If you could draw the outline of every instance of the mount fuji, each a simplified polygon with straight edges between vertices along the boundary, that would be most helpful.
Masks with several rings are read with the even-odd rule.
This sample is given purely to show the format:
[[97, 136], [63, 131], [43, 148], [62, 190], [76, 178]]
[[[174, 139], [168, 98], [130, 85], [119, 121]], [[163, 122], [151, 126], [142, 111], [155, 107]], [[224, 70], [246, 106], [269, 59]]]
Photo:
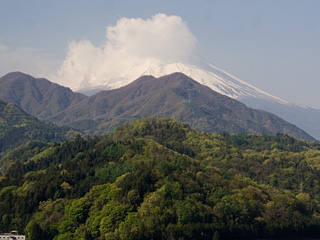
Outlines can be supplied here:
[[199, 58], [191, 64], [179, 63], [163, 64], [153, 59], [149, 59], [144, 62], [123, 70], [115, 76], [97, 76], [92, 73], [87, 76], [87, 80], [80, 83], [73, 82], [69, 85], [74, 90], [83, 93], [87, 95], [91, 95], [101, 90], [107, 90], [119, 88], [132, 82], [142, 75], [150, 75], [158, 78], [176, 72], [180, 72], [219, 93], [240, 101], [250, 107], [271, 112], [290, 122], [304, 130], [317, 139], [320, 139], [320, 110], [291, 103], [261, 90], [253, 86], [225, 71]]
[[79, 84], [76, 82], [70, 83], [71, 89], [75, 91], [90, 95], [101, 90], [107, 90], [119, 88], [129, 84], [138, 78], [145, 75], [150, 75], [157, 78], [177, 72], [183, 73], [189, 77], [219, 93], [235, 99], [256, 98], [290, 105], [290, 103], [263, 91], [230, 74], [223, 70], [218, 68], [215, 66], [202, 60], [195, 61], [195, 64], [187, 64], [179, 62], [178, 63], [164, 64], [157, 62], [159, 61], [149, 59], [144, 64], [136, 65], [127, 69], [125, 69], [115, 77], [101, 76], [97, 76], [94, 74], [87, 75], [87, 79]]

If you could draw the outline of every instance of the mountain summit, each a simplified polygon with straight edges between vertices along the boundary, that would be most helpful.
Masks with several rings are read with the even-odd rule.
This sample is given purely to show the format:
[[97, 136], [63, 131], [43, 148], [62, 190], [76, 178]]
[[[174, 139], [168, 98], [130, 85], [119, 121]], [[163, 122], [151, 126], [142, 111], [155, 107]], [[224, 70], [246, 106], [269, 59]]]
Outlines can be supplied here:
[[19, 72], [11, 72], [0, 78], [0, 99], [10, 103], [13, 103], [28, 113], [42, 120], [47, 120], [51, 116], [75, 103], [88, 97], [79, 93], [75, 93], [68, 88], [59, 85], [51, 82], [43, 78], [35, 78], [27, 74]]
[[162, 117], [169, 117], [187, 123], [193, 128], [207, 132], [212, 132], [216, 131], [220, 132], [266, 134], [274, 134], [278, 133], [289, 134], [299, 139], [314, 140], [313, 138], [297, 127], [285, 121], [273, 114], [264, 111], [252, 109], [233, 99], [218, 93], [206, 86], [200, 84], [182, 73], [174, 73], [158, 78], [151, 76], [143, 76], [126, 86], [114, 90], [102, 91], [55, 115], [51, 120], [60, 124], [71, 126], [80, 130], [96, 134], [102, 134], [113, 131], [114, 127], [127, 121], [131, 121], [151, 116]]
[[[258, 110], [254, 110], [231, 98], [221, 94], [181, 73], [175, 73], [158, 78], [151, 76], [143, 76], [126, 86], [112, 90], [102, 91], [90, 97], [73, 92], [69, 89], [50, 82], [45, 79], [38, 79], [22, 73], [11, 73], [0, 78], [0, 99], [16, 104], [25, 111], [43, 120], [52, 122], [61, 125], [67, 125], [79, 130], [98, 135], [113, 132], [114, 128], [120, 124], [151, 116], [162, 117], [169, 117], [187, 123], [192, 127], [198, 130], [209, 132], [213, 131], [239, 133], [244, 132], [258, 134], [273, 134], [280, 133], [289, 134], [299, 139], [314, 140], [311, 136], [293, 125], [272, 114]], [[244, 95], [240, 88], [233, 88], [233, 94]], [[243, 89], [254, 90], [254, 87], [244, 84]], [[235, 85], [230, 79], [229, 86]], [[231, 92], [231, 87], [223, 90]], [[183, 67], [176, 63], [175, 67]], [[263, 96], [263, 92], [258, 92]], [[265, 94], [266, 97], [271, 97]]]
[[[249, 84], [219, 68], [202, 60], [198, 60], [196, 65], [187, 64], [181, 63], [161, 64], [156, 61], [145, 62], [145, 64], [137, 66], [131, 69], [127, 69], [119, 73], [119, 77], [115, 78], [92, 79], [90, 82], [90, 87], [82, 88], [80, 84], [72, 90], [74, 90], [86, 93], [90, 89], [95, 89], [106, 90], [119, 88], [132, 82], [141, 76], [146, 75], [150, 75], [157, 78], [177, 72], [182, 73], [196, 81], [211, 88], [213, 90], [219, 93], [235, 99], [250, 97], [268, 100], [285, 104], [289, 104], [289, 103], [279, 98], [265, 92]], [[72, 85], [76, 85], [75, 81]]]
[[265, 92], [255, 87], [219, 68], [197, 57], [196, 60], [191, 64], [179, 63], [163, 64], [155, 60], [151, 60], [147, 61], [142, 64], [138, 64], [133, 67], [125, 69], [119, 72], [117, 77], [101, 76], [96, 76], [91, 74], [86, 82], [85, 89], [76, 79], [72, 82], [73, 90], [88, 94], [96, 93], [101, 90], [106, 90], [119, 88], [132, 82], [139, 77], [145, 75], [151, 75], [157, 78], [176, 72], [182, 73], [217, 92], [240, 101], [253, 108], [260, 109], [271, 112], [292, 123], [310, 134], [315, 138], [320, 139], [320, 110], [302, 106], [288, 102], [280, 98]]

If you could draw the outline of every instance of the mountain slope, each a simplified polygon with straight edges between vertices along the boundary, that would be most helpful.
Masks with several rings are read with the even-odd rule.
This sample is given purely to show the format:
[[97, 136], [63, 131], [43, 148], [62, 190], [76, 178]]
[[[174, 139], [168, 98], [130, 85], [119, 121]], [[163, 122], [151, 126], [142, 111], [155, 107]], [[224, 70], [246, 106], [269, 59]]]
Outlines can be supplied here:
[[314, 137], [319, 140], [320, 138], [320, 110], [308, 107], [299, 106], [294, 104], [289, 104], [291, 105], [260, 99], [247, 97], [243, 97], [238, 99], [240, 101], [253, 108], [260, 109], [271, 112], [292, 123], [304, 130]]
[[320, 139], [320, 110], [300, 106], [286, 101], [267, 93], [247, 83], [223, 70], [216, 67], [203, 60], [195, 58], [193, 65], [181, 63], [161, 64], [155, 61], [151, 61], [147, 62], [143, 65], [138, 65], [131, 69], [123, 69], [117, 78], [110, 78], [103, 76], [94, 80], [90, 79], [91, 89], [82, 89], [76, 79], [73, 80], [72, 86], [77, 86], [74, 90], [86, 93], [90, 93], [93, 88], [96, 92], [102, 89], [115, 89], [126, 85], [132, 82], [139, 77], [143, 75], [151, 75], [158, 78], [176, 72], [181, 72], [200, 83], [209, 87], [215, 91], [240, 101], [250, 107], [260, 109], [271, 112], [294, 124], [318, 139]]
[[158, 77], [178, 71], [183, 73], [202, 84], [203, 84], [220, 93], [230, 97], [236, 99], [250, 107], [271, 112], [302, 129], [314, 137], [320, 140], [320, 110], [301, 106], [286, 101], [265, 92], [247, 83], [223, 70], [218, 68], [213, 65], [201, 60], [199, 60], [193, 65], [182, 64], [180, 63], [161, 66], [151, 65], [143, 74], [149, 74]]
[[[218, 68], [201, 60], [198, 60], [195, 65], [179, 63], [165, 64], [160, 64], [157, 62], [146, 62], [144, 65], [136, 66], [132, 69], [126, 69], [120, 73], [118, 78], [105, 78], [90, 82], [91, 86], [90, 89], [114, 89], [122, 87], [129, 84], [139, 77], [145, 75], [150, 75], [157, 78], [177, 72], [183, 73], [198, 82], [209, 87], [213, 90], [219, 93], [235, 99], [242, 97], [251, 97], [279, 102], [289, 104], [289, 103], [283, 100], [265, 92]], [[81, 85], [72, 89], [74, 90], [86, 93], [88, 89], [81, 89]], [[76, 81], [72, 85], [76, 86]]]
[[0, 99], [7, 102], [16, 104], [19, 107], [30, 114], [42, 120], [47, 120], [47, 118], [60, 111], [65, 109], [71, 105], [80, 101], [86, 98], [86, 96], [82, 94], [73, 92], [68, 88], [63, 87], [57, 84], [51, 82], [45, 79], [33, 78], [32, 76], [18, 72], [12, 72], [0, 78]]
[[151, 73], [151, 75], [159, 77], [175, 71], [176, 69], [202, 84], [207, 86], [216, 91], [244, 103], [251, 108], [259, 109], [271, 112], [302, 129], [315, 138], [320, 139], [320, 110], [291, 103], [267, 93], [247, 83], [227, 72], [215, 66], [204, 61], [199, 61], [194, 65], [188, 65], [179, 63], [155, 68], [155, 69], [150, 68], [145, 73]]
[[59, 113], [49, 120], [64, 125], [68, 125], [90, 133], [103, 134], [112, 131], [115, 126], [127, 121], [131, 121], [149, 116], [166, 117], [170, 117], [189, 124], [193, 128], [207, 132], [232, 132], [236, 133], [245, 132], [257, 134], [271, 134], [282, 133], [289, 134], [300, 139], [315, 140], [304, 132], [293, 125], [272, 114], [263, 111], [250, 109], [243, 104], [233, 99], [213, 91], [209, 88], [200, 84], [183, 74], [179, 73], [175, 73], [157, 79], [151, 76], [144, 76], [130, 84], [122, 88], [108, 91], [102, 91]]
[[14, 148], [31, 140], [38, 140], [46, 142], [60, 142], [68, 140], [74, 137], [77, 132], [69, 128], [65, 127], [59, 127], [52, 124], [46, 124], [33, 117], [22, 110], [15, 105], [11, 103], [7, 103], [0, 100], [0, 158], [2, 153]]

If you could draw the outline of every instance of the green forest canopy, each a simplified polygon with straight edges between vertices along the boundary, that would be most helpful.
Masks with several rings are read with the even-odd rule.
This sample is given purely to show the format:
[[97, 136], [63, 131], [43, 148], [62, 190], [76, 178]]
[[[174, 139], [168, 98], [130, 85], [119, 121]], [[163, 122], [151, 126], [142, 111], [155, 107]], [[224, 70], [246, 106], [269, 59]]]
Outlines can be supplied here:
[[29, 239], [208, 239], [263, 236], [274, 236], [296, 234], [316, 234], [320, 232], [320, 191], [319, 187], [320, 173], [320, 145], [313, 142], [299, 141], [287, 135], [264, 135], [260, 136], [243, 134], [206, 133], [194, 131], [185, 124], [169, 119], [146, 118], [131, 124], [125, 124], [118, 127], [113, 135], [101, 137], [85, 138], [78, 136], [75, 140], [57, 144], [49, 144], [38, 142], [31, 142], [12, 151], [2, 158], [2, 174], [0, 184], [0, 232], [5, 232], [15, 229], [25, 233]]

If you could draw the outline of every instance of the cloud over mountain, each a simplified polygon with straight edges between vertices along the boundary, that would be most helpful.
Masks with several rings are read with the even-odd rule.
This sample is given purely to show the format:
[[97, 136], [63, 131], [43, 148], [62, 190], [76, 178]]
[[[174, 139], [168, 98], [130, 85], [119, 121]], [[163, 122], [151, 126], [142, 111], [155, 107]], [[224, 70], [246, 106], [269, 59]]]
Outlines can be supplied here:
[[104, 79], [116, 79], [126, 76], [121, 76], [121, 72], [130, 72], [130, 70], [149, 62], [154, 62], [166, 64], [177, 62], [182, 62], [189, 63], [195, 52], [196, 40], [195, 36], [191, 33], [186, 23], [179, 16], [168, 16], [164, 14], [156, 14], [149, 19], [133, 18], [122, 18], [113, 26], [107, 27], [105, 44], [101, 46], [96, 46], [88, 40], [83, 40], [79, 42], [74, 41], [70, 43], [67, 55], [58, 73], [53, 79], [60, 84], [70, 87], [75, 90], [79, 88], [87, 88], [93, 85], [103, 85]]

